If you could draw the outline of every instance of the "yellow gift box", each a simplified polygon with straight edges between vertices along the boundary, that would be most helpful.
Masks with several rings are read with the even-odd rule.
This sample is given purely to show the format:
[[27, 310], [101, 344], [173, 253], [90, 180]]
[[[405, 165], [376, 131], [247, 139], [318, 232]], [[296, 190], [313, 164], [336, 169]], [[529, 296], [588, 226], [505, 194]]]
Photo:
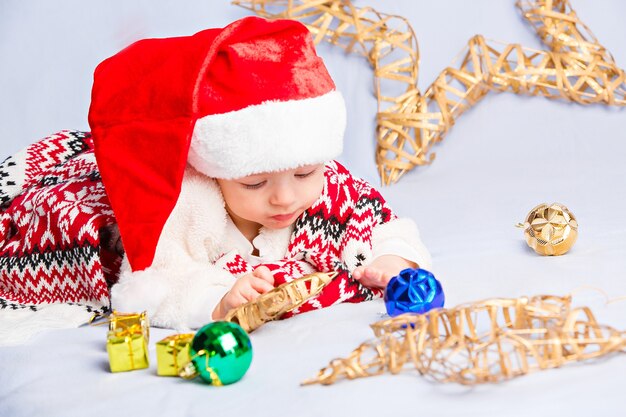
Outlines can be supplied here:
[[179, 368], [185, 366], [190, 360], [190, 355], [189, 350], [194, 336], [193, 332], [188, 334], [178, 334], [167, 337], [156, 343], [157, 365], [157, 374], [161, 376], [179, 376]]
[[145, 312], [139, 314], [135, 313], [128, 314], [124, 314], [113, 311], [109, 320], [109, 331], [107, 337], [107, 347], [111, 372], [121, 372], [147, 368], [149, 365], [148, 350], [149, 332], [149, 323]]

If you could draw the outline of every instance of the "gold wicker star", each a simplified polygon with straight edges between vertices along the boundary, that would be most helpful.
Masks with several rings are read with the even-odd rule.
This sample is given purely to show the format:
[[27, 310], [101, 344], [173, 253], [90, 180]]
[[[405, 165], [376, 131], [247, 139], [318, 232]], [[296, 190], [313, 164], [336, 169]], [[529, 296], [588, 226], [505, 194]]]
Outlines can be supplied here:
[[[374, 70], [376, 96], [378, 101], [376, 161], [383, 184], [390, 185], [416, 166], [431, 163], [435, 156], [432, 146], [441, 141], [454, 124], [457, 118], [491, 91], [509, 91], [514, 93], [573, 101], [580, 104], [601, 103], [614, 106], [626, 106], [626, 76], [607, 51], [578, 17], [567, 0], [544, 0], [518, 1], [516, 5], [550, 50], [544, 51], [526, 48], [518, 44], [505, 44], [486, 40], [481, 34], [470, 39], [459, 60], [443, 70], [429, 88], [422, 94], [417, 86], [419, 67], [419, 51], [413, 30], [405, 18], [385, 14], [368, 7], [356, 7], [348, 0], [236, 0], [232, 2], [267, 18], [286, 18], [300, 20], [311, 30], [316, 43], [325, 40], [350, 52], [356, 52], [366, 57]], [[388, 91], [403, 91], [394, 95]]]
[[387, 372], [393, 374], [412, 370], [429, 379], [440, 382], [451, 382], [467, 385], [498, 382], [527, 374], [533, 371], [559, 367], [573, 362], [591, 360], [626, 350], [626, 333], [610, 326], [599, 324], [588, 307], [571, 307], [571, 296], [538, 295], [533, 297], [497, 298], [467, 304], [448, 309], [434, 309], [425, 314], [405, 314], [382, 320], [371, 325], [377, 339], [360, 344], [347, 358], [334, 359], [313, 378], [302, 384], [332, 384], [343, 379], [351, 379], [379, 375]]
[[226, 315], [225, 320], [237, 323], [247, 332], [251, 332], [267, 322], [278, 319], [284, 314], [298, 308], [308, 300], [317, 296], [329, 282], [339, 274], [335, 272], [331, 273], [325, 273], [317, 272], [285, 283], [264, 294], [261, 295], [255, 300], [242, 305], [237, 308], [232, 310]]

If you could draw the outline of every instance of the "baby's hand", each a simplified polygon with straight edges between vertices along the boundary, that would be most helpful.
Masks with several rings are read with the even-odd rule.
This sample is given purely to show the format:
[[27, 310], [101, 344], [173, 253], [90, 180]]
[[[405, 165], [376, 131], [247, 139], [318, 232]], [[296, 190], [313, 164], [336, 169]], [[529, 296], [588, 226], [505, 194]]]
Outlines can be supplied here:
[[382, 255], [373, 260], [369, 265], [357, 267], [352, 273], [352, 277], [364, 286], [372, 288], [385, 288], [392, 277], [396, 275], [402, 270], [406, 268], [417, 268], [418, 265], [401, 257], [393, 255]]
[[213, 320], [222, 320], [230, 310], [255, 299], [260, 295], [266, 293], [274, 288], [274, 277], [268, 268], [264, 266], [259, 266], [252, 273], [239, 277], [233, 286], [224, 296], [212, 314]]

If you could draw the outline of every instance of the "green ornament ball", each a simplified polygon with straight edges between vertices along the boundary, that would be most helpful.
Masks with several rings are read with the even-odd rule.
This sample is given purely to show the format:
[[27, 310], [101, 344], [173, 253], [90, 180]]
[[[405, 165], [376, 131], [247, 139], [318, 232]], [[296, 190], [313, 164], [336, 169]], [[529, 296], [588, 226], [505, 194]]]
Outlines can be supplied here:
[[249, 336], [238, 324], [224, 321], [208, 323], [197, 331], [190, 346], [190, 355], [197, 372], [204, 381], [213, 385], [226, 385], [236, 382], [242, 378], [247, 371], [252, 361], [252, 346]]

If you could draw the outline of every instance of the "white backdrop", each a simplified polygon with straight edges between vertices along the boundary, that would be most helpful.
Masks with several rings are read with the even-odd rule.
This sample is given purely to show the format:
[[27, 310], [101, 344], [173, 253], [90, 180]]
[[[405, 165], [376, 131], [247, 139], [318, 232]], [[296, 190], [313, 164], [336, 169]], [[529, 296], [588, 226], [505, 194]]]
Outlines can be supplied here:
[[[488, 297], [576, 293], [575, 301], [591, 305], [601, 322], [626, 330], [626, 302], [608, 304], [599, 292], [581, 288], [594, 287], [613, 297], [626, 296], [626, 227], [620, 218], [625, 211], [626, 110], [493, 93], [463, 115], [436, 150], [438, 157], [432, 166], [418, 168], [382, 192], [401, 215], [414, 217], [433, 256], [435, 273], [445, 288], [447, 306]], [[0, 412], [1, 416], [150, 414], [155, 415], [287, 415], [455, 415], [521, 415], [615, 416], [623, 414], [626, 360], [623, 356], [536, 373], [502, 384], [469, 389], [429, 383], [413, 373], [340, 383], [335, 386], [299, 388], [298, 383], [336, 356], [344, 356], [372, 334], [366, 325], [380, 318], [381, 302], [342, 305], [267, 326], [252, 334], [255, 356], [251, 370], [241, 382], [221, 390], [155, 376], [154, 343], [169, 332], [153, 328], [152, 370], [120, 374], [108, 374], [104, 328], [84, 328], [44, 333], [25, 346], [0, 349]], [[249, 13], [222, 0], [188, 1], [143, 0], [45, 1], [0, 0], [0, 160], [49, 133], [62, 129], [89, 129], [86, 121], [93, 70], [97, 63], [139, 38], [184, 35], [209, 27], [222, 26]], [[396, 0], [360, 0], [353, 3], [408, 18], [416, 32], [421, 52], [420, 87], [424, 90], [475, 34], [536, 48], [543, 46], [518, 14], [513, 1], [497, 0]], [[375, 103], [371, 70], [365, 60], [324, 44], [318, 49], [347, 100], [349, 121], [343, 160], [358, 175], [379, 183], [373, 160]], [[520, 230], [513, 227], [535, 204], [556, 201], [566, 204], [580, 220], [580, 238], [570, 253], [560, 257], [539, 257], [526, 247]], [[626, 2], [618, 0], [573, 0], [575, 10], [622, 67], [626, 67]]]

